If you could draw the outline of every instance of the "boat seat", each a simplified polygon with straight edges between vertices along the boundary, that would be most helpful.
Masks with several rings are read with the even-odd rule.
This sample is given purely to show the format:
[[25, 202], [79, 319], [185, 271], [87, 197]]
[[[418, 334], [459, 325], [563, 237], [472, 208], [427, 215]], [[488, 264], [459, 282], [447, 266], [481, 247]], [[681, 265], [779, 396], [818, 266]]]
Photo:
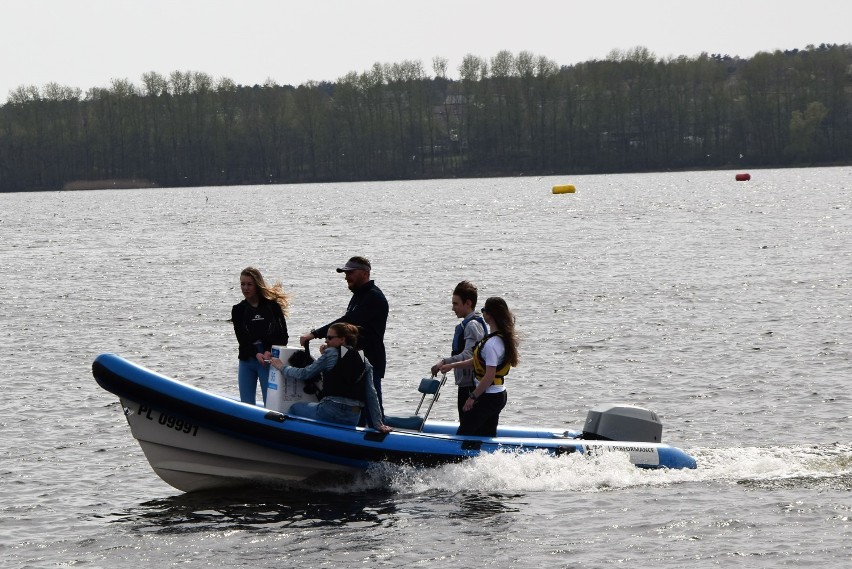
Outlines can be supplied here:
[[[440, 391], [446, 380], [446, 374], [443, 374], [440, 380], [435, 377], [430, 377], [422, 378], [418, 387], [418, 392], [422, 393], [421, 398], [414, 415], [402, 417], [385, 416], [384, 423], [391, 427], [410, 430], [421, 431], [430, 412], [434, 404], [439, 399]], [[432, 397], [426, 410], [422, 417], [419, 414], [427, 395], [431, 395]]]

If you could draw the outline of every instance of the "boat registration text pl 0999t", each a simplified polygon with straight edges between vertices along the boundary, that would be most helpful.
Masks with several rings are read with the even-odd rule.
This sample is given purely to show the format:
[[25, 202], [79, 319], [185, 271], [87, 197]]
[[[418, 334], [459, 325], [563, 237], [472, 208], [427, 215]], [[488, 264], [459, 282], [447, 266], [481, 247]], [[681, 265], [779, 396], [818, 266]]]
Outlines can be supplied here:
[[[135, 414], [144, 416], [147, 420], [156, 421], [161, 425], [196, 437], [198, 433], [198, 426], [178, 418], [156, 410], [141, 404]], [[126, 407], [125, 406], [124, 410], [126, 416], [134, 411]]]

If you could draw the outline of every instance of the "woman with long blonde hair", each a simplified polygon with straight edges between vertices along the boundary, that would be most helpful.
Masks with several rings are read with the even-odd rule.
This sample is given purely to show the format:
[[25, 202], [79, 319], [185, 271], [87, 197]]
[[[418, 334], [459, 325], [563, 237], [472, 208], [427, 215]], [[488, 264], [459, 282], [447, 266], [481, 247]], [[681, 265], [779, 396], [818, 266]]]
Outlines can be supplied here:
[[244, 299], [232, 307], [231, 318], [239, 345], [238, 356], [239, 361], [238, 380], [241, 401], [253, 404], [257, 402], [257, 384], [260, 383], [263, 401], [266, 402], [271, 349], [272, 345], [287, 345], [288, 335], [286, 320], [290, 300], [279, 281], [270, 287], [266, 283], [260, 271], [253, 267], [247, 267], [240, 272], [240, 286]]

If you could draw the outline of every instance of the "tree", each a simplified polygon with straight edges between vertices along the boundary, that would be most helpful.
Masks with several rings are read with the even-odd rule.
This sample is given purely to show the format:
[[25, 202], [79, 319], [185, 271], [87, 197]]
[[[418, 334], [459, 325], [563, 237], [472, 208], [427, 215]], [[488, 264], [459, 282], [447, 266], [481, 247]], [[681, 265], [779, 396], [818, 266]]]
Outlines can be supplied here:
[[612, 51], [606, 58], [560, 67], [555, 62], [524, 50], [515, 55], [504, 50], [487, 59], [467, 53], [458, 69], [459, 80], [448, 78], [446, 58], [432, 58], [433, 77], [428, 77], [420, 61], [376, 64], [362, 73], [352, 72], [335, 81], [282, 87], [269, 78], [262, 85], [244, 86], [197, 71], [144, 72], [139, 86], [120, 78], [86, 91], [50, 82], [41, 88], [23, 85], [9, 92], [8, 102], [0, 107], [0, 190], [55, 189], [69, 181], [141, 178], [167, 185], [349, 180], [566, 172], [607, 172], [801, 163], [834, 164], [852, 160], [852, 45], [824, 45], [758, 54], [748, 60], [717, 54], [659, 60], [644, 47]]
[[808, 104], [804, 112], [796, 110], [792, 112], [790, 123], [790, 142], [787, 147], [787, 151], [796, 159], [802, 161], [812, 161], [817, 155], [818, 146], [817, 141], [818, 130], [828, 114], [828, 110], [825, 105], [817, 101]]

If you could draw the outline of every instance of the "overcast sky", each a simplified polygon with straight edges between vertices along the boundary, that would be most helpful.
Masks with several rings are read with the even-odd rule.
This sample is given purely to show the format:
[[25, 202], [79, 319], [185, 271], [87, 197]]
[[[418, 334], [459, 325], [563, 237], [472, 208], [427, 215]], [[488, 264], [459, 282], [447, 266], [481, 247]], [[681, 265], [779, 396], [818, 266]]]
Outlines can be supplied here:
[[142, 73], [153, 71], [166, 75], [176, 70], [205, 72], [214, 78], [227, 77], [242, 85], [262, 84], [269, 78], [279, 84], [299, 85], [309, 80], [335, 81], [350, 71], [367, 72], [373, 64], [420, 60], [430, 76], [434, 56], [448, 59], [448, 75], [456, 79], [462, 58], [468, 53], [489, 59], [501, 50], [528, 51], [564, 65], [605, 57], [611, 50], [644, 46], [659, 58], [682, 55], [695, 56], [703, 52], [750, 57], [757, 52], [799, 48], [819, 43], [852, 43], [852, 0], [652, 0], [634, 1], [609, 0], [323, 0], [299, 1], [271, 0], [0, 0], [0, 102], [6, 102], [9, 91], [24, 84], [42, 87], [49, 82], [86, 89], [109, 86], [111, 79], [127, 79], [140, 86]]

